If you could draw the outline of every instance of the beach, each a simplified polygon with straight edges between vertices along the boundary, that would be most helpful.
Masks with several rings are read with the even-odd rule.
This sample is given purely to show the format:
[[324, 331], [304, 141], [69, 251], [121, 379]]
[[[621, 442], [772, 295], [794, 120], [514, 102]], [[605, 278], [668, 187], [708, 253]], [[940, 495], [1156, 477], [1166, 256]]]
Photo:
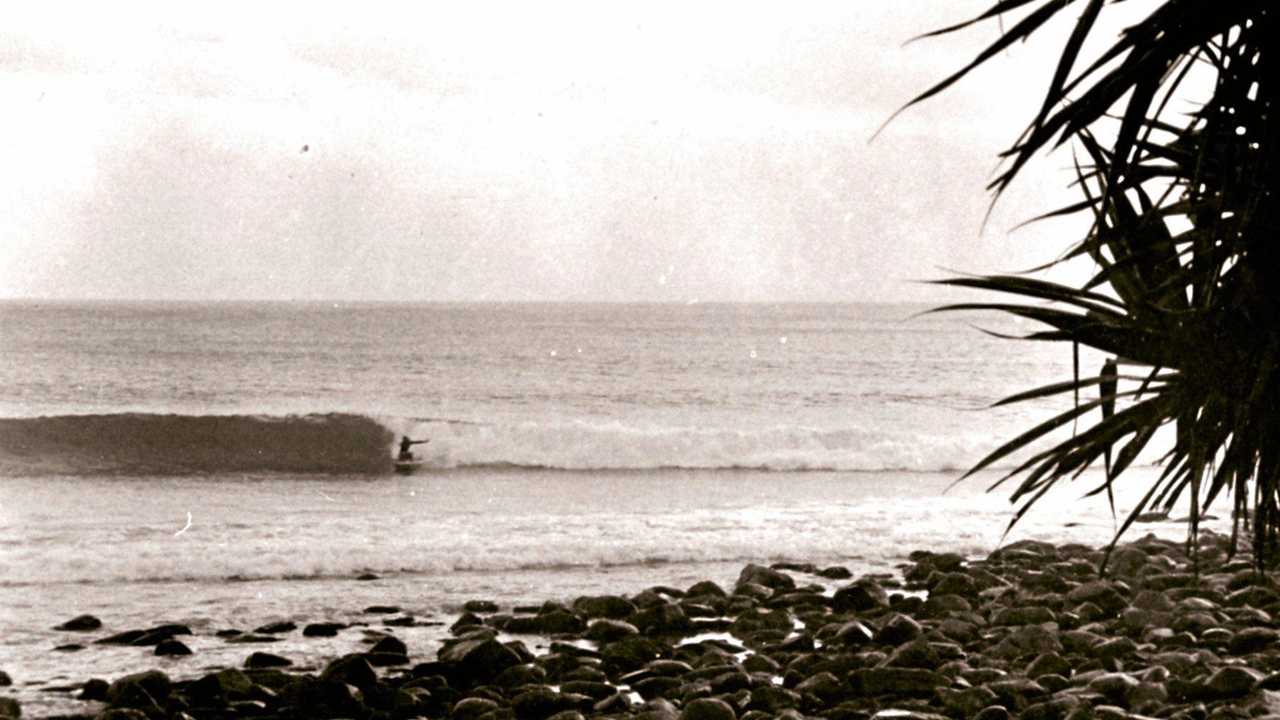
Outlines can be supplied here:
[[[1256, 573], [1248, 557], [1228, 557], [1228, 537], [1208, 531], [1190, 561], [1184, 544], [1148, 534], [1109, 555], [1110, 577], [1097, 576], [1103, 553], [1084, 545], [1018, 540], [980, 559], [953, 553], [913, 552], [898, 572], [855, 576], [846, 567], [800, 563], [748, 564], [727, 581], [682, 578], [650, 567], [646, 574], [681, 581], [619, 593], [628, 580], [577, 588], [567, 583], [554, 598], [516, 605], [493, 599], [523, 582], [520, 572], [444, 616], [421, 618], [402, 606], [372, 605], [328, 623], [279, 621], [254, 628], [209, 629], [170, 622], [113, 634], [92, 614], [69, 619], [57, 630], [82, 652], [116, 652], [118, 663], [131, 654], [137, 670], [112, 679], [90, 678], [46, 691], [77, 699], [35, 705], [59, 716], [118, 718], [171, 717], [384, 717], [545, 718], [618, 717], [669, 718], [1024, 718], [1257, 717], [1275, 712], [1271, 691], [1280, 686], [1280, 659], [1272, 653], [1278, 635], [1266, 610], [1280, 604], [1275, 582]], [[395, 592], [367, 577], [350, 581], [375, 591], [348, 593], [349, 603]]]
[[[321, 672], [333, 659], [363, 651], [384, 632], [405, 641], [408, 667], [435, 662], [470, 600], [493, 602], [504, 612], [595, 595], [637, 596], [656, 584], [683, 590], [707, 580], [732, 594], [744, 566], [784, 563], [844, 570], [848, 579], [795, 574], [797, 584], [821, 584], [824, 598], [863, 576], [898, 580], [917, 549], [977, 560], [1011, 541], [1105, 544], [1115, 528], [1104, 497], [1079, 500], [1101, 477], [1092, 471], [1063, 489], [1004, 536], [1013, 509], [1003, 491], [985, 492], [1003, 469], [955, 483], [964, 469], [1029, 421], [1071, 406], [1070, 396], [988, 411], [990, 403], [1037, 380], [1070, 373], [1070, 358], [1035, 345], [971, 339], [969, 324], [919, 315], [920, 306], [404, 305], [187, 304], [3, 304], [5, 383], [0, 384], [0, 599], [4, 670], [25, 717], [94, 714], [103, 708], [77, 699], [90, 678], [111, 682], [153, 668], [179, 684], [243, 664], [257, 650], [289, 659], [291, 672]], [[392, 473], [394, 446], [399, 435], [431, 441], [416, 449], [429, 465], [413, 475]], [[1122, 513], [1158, 469], [1139, 464], [1117, 498]], [[194, 654], [157, 657], [153, 652], [166, 627], [191, 631], [174, 637]], [[115, 635], [158, 629], [141, 645], [97, 642]], [[1184, 530], [1169, 521], [1138, 528], [1176, 541]], [[102, 624], [81, 632], [54, 629], [85, 613]], [[340, 627], [332, 637], [305, 635], [307, 625]], [[1010, 320], [983, 319], [998, 328], [1017, 330]], [[548, 634], [534, 634], [528, 647], [553, 641]]]

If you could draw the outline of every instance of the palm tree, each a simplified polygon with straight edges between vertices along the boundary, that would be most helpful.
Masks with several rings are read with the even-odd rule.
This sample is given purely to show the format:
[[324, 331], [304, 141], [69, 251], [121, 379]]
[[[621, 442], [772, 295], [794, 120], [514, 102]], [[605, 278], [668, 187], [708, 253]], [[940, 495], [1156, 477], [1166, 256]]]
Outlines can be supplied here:
[[[1118, 359], [1123, 371], [1110, 364], [1091, 377], [1076, 371], [1072, 378], [1008, 398], [1002, 404], [1070, 392], [1077, 398], [1073, 408], [1017, 436], [980, 461], [969, 474], [1021, 451], [1031, 455], [996, 484], [1019, 477], [1010, 499], [1019, 506], [1010, 527], [1058, 481], [1074, 478], [1102, 460], [1106, 478], [1095, 492], [1107, 492], [1164, 424], [1176, 427], [1159, 476], [1120, 526], [1116, 541], [1143, 511], [1171, 508], [1181, 497], [1190, 504], [1188, 539], [1194, 550], [1202, 512], [1220, 496], [1233, 502], [1233, 549], [1242, 529], [1249, 529], [1259, 565], [1275, 555], [1280, 528], [1280, 239], [1276, 234], [1280, 138], [1280, 43], [1280, 8], [1265, 0], [1158, 0], [1147, 17], [1123, 31], [1109, 49], [1087, 63], [1079, 56], [1106, 5], [1104, 0], [1001, 0], [977, 18], [930, 34], [948, 33], [1015, 11], [1025, 13], [969, 64], [913, 100], [908, 106], [938, 94], [1011, 44], [1023, 40], [1072, 6], [1080, 12], [1048, 85], [1042, 107], [1004, 157], [1005, 163], [990, 188], [998, 196], [1037, 153], [1071, 142], [1082, 200], [1041, 217], [1087, 212], [1092, 227], [1056, 262], [1085, 255], [1096, 265], [1096, 275], [1078, 287], [1013, 275], [946, 279], [941, 283], [1015, 295], [1015, 301], [957, 304], [939, 310], [1000, 310], [1047, 325], [1027, 338], [1090, 346]], [[1212, 88], [1190, 113], [1174, 115], [1169, 108], [1186, 106], [1189, 77], [1211, 78]], [[1049, 432], [1088, 417], [1102, 418], [1064, 441], [1048, 442]]]

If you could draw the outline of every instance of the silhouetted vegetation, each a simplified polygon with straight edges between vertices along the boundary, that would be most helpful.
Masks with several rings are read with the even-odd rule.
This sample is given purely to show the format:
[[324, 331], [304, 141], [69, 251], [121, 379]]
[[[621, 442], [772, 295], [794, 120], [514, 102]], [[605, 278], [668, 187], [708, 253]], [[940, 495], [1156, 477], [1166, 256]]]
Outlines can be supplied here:
[[[1038, 152], [1070, 144], [1082, 199], [1041, 217], [1085, 213], [1093, 219], [1090, 230], [1055, 262], [1085, 256], [1096, 265], [1096, 275], [1077, 287], [1017, 275], [951, 279], [942, 283], [1014, 295], [1010, 302], [966, 303], [939, 309], [994, 309], [1040, 322], [1047, 328], [1025, 337], [1092, 347], [1118, 359], [1119, 364], [1052, 384], [1001, 401], [1012, 402], [1071, 392], [1077, 399], [1073, 408], [1009, 441], [978, 463], [971, 473], [1022, 451], [1031, 454], [1001, 481], [1018, 479], [1011, 499], [1019, 505], [1013, 524], [1056, 483], [1102, 463], [1106, 478], [1094, 492], [1108, 492], [1162, 426], [1171, 426], [1171, 447], [1162, 457], [1162, 473], [1120, 525], [1117, 539], [1141, 513], [1171, 508], [1181, 499], [1189, 505], [1189, 539], [1194, 545], [1203, 512], [1216, 500], [1230, 503], [1234, 517], [1233, 548], [1241, 531], [1250, 531], [1259, 562], [1274, 558], [1280, 526], [1280, 401], [1279, 246], [1275, 231], [1278, 134], [1277, 75], [1270, 66], [1266, 48], [1275, 44], [1277, 9], [1262, 0], [1168, 0], [1150, 3], [1153, 10], [1096, 57], [1082, 58], [1082, 46], [1109, 10], [1103, 0], [1002, 0], [974, 20], [928, 34], [950, 33], [1013, 12], [998, 40], [965, 67], [913, 100], [912, 104], [940, 92], [1008, 46], [1027, 39], [1052, 18], [1076, 21], [1050, 78], [1042, 107], [1010, 149], [990, 189], [999, 195]], [[1065, 441], [1048, 441], [1050, 431], [1091, 418]]]

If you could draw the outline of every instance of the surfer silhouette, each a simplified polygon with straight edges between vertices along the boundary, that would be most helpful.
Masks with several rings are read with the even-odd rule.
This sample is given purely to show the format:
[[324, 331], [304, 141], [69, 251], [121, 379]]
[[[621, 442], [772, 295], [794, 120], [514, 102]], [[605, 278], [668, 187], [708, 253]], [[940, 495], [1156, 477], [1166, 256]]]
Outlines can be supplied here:
[[399, 452], [397, 459], [402, 461], [413, 460], [414, 456], [411, 450], [411, 446], [418, 444], [425, 444], [430, 440], [412, 440], [406, 436], [402, 436]]

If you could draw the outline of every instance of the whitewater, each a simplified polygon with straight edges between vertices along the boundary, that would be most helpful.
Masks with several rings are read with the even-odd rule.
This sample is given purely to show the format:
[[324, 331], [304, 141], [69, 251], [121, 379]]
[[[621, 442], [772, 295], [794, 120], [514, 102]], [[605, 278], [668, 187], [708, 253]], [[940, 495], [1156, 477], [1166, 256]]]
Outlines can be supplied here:
[[[50, 687], [157, 666], [178, 677], [241, 662], [251, 648], [223, 642], [213, 633], [276, 622], [373, 622], [365, 607], [391, 604], [419, 622], [397, 629], [416, 659], [429, 659], [466, 599], [491, 599], [505, 606], [711, 579], [729, 585], [744, 564], [786, 561], [845, 566], [855, 573], [890, 572], [915, 548], [981, 554], [1012, 538], [1107, 542], [1114, 526], [1102, 498], [1076, 502], [1099, 478], [1087, 473], [1004, 537], [1012, 509], [1002, 493], [984, 493], [999, 469], [952, 486], [965, 468], [1030, 424], [1071, 407], [1070, 395], [990, 410], [1001, 396], [1071, 376], [1073, 359], [1061, 346], [1003, 341], [974, 328], [1021, 335], [1033, 329], [1002, 317], [930, 315], [910, 305], [437, 305], [69, 303], [0, 303], [0, 627], [0, 667], [16, 679], [25, 711], [36, 716], [76, 709]], [[186, 623], [196, 632], [189, 659], [150, 658], [147, 648], [103, 646], [50, 628], [82, 612], [103, 618], [101, 635], [168, 622]], [[350, 633], [321, 641], [293, 637], [269, 648], [307, 666], [361, 642]], [[392, 472], [393, 449], [402, 435], [431, 441], [417, 449], [428, 465], [411, 476]], [[1142, 483], [1140, 476], [1119, 496], [1122, 510]], [[1178, 537], [1177, 524], [1145, 527]], [[1102, 360], [1084, 355], [1086, 371]]]

